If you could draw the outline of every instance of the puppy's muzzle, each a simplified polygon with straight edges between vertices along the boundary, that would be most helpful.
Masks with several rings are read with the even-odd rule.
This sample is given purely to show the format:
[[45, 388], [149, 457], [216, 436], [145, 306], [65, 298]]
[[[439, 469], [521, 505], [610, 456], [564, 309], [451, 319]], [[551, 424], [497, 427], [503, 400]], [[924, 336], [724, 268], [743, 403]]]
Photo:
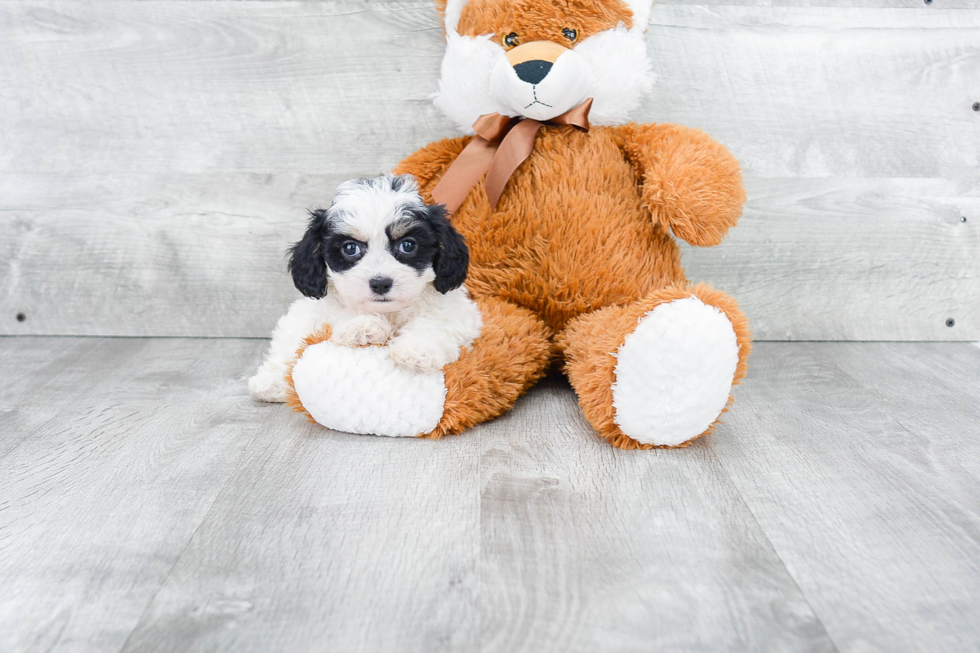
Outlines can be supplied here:
[[507, 58], [519, 79], [529, 84], [536, 85], [546, 78], [554, 64], [561, 55], [570, 50], [552, 41], [535, 41], [518, 46], [507, 52]]

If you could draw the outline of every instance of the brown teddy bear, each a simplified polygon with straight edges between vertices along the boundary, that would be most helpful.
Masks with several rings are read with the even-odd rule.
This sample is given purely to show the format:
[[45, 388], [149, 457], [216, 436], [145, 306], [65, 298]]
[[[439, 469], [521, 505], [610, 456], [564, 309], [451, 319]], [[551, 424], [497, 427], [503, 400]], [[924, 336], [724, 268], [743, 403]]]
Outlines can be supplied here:
[[[627, 123], [627, 117], [653, 85], [644, 36], [651, 4], [644, 0], [441, 0], [447, 41], [436, 105], [471, 135], [430, 144], [405, 159], [394, 172], [416, 176], [423, 197], [447, 205], [453, 225], [467, 238], [471, 261], [466, 286], [481, 308], [484, 328], [471, 349], [439, 373], [413, 383], [370, 351], [359, 360], [333, 360], [323, 344], [330, 337], [329, 327], [308, 338], [289, 379], [291, 404], [333, 428], [386, 435], [411, 434], [434, 438], [457, 433], [503, 413], [556, 362], [561, 362], [589, 422], [613, 445], [626, 449], [682, 446], [710, 431], [731, 400], [731, 388], [744, 377], [751, 341], [747, 321], [732, 298], [705, 285], [688, 284], [673, 235], [697, 246], [716, 246], [740, 217], [745, 198], [739, 164], [724, 147], [700, 131], [676, 125]], [[356, 424], [340, 417], [355, 405], [360, 415]]]

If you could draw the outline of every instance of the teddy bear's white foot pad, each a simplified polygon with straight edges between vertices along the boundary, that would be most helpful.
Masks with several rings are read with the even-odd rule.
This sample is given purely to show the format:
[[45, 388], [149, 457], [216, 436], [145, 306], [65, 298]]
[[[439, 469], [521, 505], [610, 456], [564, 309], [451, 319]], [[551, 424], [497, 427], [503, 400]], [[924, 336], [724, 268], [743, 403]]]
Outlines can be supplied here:
[[617, 352], [616, 379], [612, 389], [616, 423], [625, 434], [641, 443], [662, 446], [680, 445], [703, 433], [718, 417], [728, 401], [738, 362], [739, 345], [732, 324], [724, 313], [692, 296], [659, 305], [641, 318], [638, 325]]
[[295, 390], [306, 411], [321, 425], [336, 430], [359, 434], [411, 437], [430, 432], [438, 425], [444, 411], [446, 388], [443, 373], [421, 374], [397, 367], [391, 360], [385, 347], [348, 348], [325, 341], [308, 347], [293, 368], [292, 375]]

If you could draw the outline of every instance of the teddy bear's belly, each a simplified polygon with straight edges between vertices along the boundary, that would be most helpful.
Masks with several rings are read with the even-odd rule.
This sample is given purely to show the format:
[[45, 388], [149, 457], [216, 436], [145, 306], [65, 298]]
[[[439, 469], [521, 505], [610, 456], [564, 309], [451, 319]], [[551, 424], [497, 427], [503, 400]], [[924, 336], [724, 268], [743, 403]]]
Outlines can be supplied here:
[[642, 205], [635, 172], [607, 131], [595, 128], [591, 134], [569, 134], [566, 130], [542, 130], [533, 153], [512, 176], [495, 212], [491, 213], [488, 206], [453, 221], [466, 237], [471, 249], [471, 266], [467, 286], [476, 294], [497, 295], [537, 312], [553, 329], [560, 330], [572, 317], [609, 305], [631, 302], [657, 289], [685, 279], [677, 246], [671, 237], [655, 224]]

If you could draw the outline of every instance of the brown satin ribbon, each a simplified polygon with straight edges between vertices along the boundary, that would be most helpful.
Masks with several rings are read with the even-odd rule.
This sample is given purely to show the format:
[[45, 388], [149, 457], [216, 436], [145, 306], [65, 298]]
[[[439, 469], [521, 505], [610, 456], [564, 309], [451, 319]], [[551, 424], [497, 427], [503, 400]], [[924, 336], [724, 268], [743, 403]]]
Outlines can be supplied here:
[[[450, 213], [455, 212], [473, 188], [486, 173], [485, 187], [491, 208], [495, 209], [504, 188], [512, 173], [533, 151], [536, 134], [544, 123], [532, 119], [509, 118], [496, 113], [482, 115], [473, 125], [476, 136], [461, 152], [432, 191], [431, 196], [437, 203], [444, 204]], [[588, 132], [590, 128], [588, 116], [593, 101], [589, 99], [546, 123], [556, 125], [571, 125]]]

